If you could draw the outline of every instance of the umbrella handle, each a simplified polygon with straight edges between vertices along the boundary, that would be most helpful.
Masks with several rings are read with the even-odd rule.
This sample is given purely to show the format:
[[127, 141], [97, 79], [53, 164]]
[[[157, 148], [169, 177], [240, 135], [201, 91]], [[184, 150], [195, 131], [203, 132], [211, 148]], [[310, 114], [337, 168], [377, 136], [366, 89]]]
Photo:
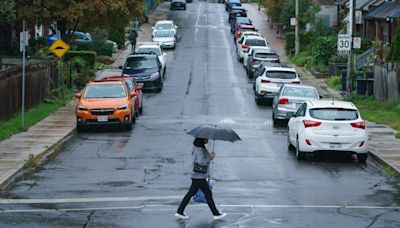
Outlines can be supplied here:
[[214, 151], [215, 147], [215, 138], [213, 141], [213, 147], [212, 152], [216, 152]]

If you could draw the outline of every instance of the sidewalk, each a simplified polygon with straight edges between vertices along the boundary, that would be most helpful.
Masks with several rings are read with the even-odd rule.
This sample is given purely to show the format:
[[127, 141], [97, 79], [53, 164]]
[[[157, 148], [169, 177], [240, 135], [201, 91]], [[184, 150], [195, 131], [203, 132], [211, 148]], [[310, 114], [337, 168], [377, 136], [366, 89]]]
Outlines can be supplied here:
[[[369, 144], [370, 148], [369, 155], [381, 164], [389, 166], [395, 170], [400, 175], [400, 140], [395, 138], [396, 131], [386, 125], [382, 125], [371, 122], [367, 122], [367, 130], [370, 136], [370, 140]], [[278, 37], [278, 34], [271, 28], [266, 14], [264, 10], [258, 11], [256, 4], [244, 4], [248, 11], [249, 16], [257, 14], [264, 19], [260, 20], [254, 20], [256, 25], [259, 29], [259, 31], [268, 41], [271, 48], [275, 49], [280, 56], [282, 62], [286, 63], [290, 63], [290, 61], [285, 54], [285, 41]], [[343, 97], [339, 92], [332, 89], [325, 83], [324, 79], [318, 79], [306, 69], [292, 64], [298, 73], [300, 74], [302, 83], [316, 87], [320, 95], [321, 95], [325, 98], [343, 99]], [[263, 27], [267, 27], [269, 29], [263, 29]]]
[[[75, 109], [76, 99], [69, 103], [37, 124], [31, 127], [25, 132], [17, 134], [6, 140], [0, 142], [0, 191], [4, 190], [13, 183], [14, 179], [23, 174], [22, 171], [30, 156], [35, 156], [35, 161], [40, 163], [45, 161], [46, 157], [57, 151], [62, 144], [71, 136], [74, 135], [76, 124]], [[168, 10], [169, 4], [163, 3], [149, 14], [149, 22], [166, 19]], [[138, 43], [151, 41], [152, 24], [146, 23], [141, 26], [141, 32], [139, 32]], [[131, 51], [130, 46], [123, 50], [119, 50], [115, 61], [110, 67], [117, 69], [124, 64], [127, 57]], [[96, 73], [101, 73], [101, 71]]]

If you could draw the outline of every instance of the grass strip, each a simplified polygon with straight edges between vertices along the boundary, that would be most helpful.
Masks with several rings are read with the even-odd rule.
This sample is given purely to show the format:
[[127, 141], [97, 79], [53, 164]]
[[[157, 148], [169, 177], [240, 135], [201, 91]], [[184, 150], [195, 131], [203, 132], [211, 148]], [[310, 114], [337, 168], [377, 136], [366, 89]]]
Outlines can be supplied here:
[[[383, 102], [375, 100], [374, 97], [356, 96], [357, 97], [352, 97], [347, 100], [352, 101], [357, 107], [361, 113], [363, 119], [367, 120], [372, 121], [379, 124], [385, 124], [398, 131], [400, 131], [400, 99], [389, 101]], [[396, 138], [400, 138], [400, 134], [396, 134]]]
[[[25, 112], [25, 116], [24, 127], [27, 128], [31, 127], [45, 118], [50, 114], [58, 110], [63, 104], [62, 99], [56, 99], [40, 104], [39, 106], [32, 108]], [[21, 113], [18, 113], [16, 116], [7, 120], [0, 121], [0, 142], [10, 137], [14, 134], [20, 133], [22, 131], [21, 126]]]

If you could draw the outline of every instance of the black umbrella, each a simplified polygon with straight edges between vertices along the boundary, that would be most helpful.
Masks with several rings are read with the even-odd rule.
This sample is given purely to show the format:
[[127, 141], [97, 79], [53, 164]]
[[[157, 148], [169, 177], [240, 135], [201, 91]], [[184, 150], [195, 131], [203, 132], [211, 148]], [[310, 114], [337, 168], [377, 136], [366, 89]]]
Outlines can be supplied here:
[[[189, 132], [187, 133], [197, 138], [203, 138], [215, 140], [220, 140], [233, 142], [237, 141], [242, 139], [237, 135], [237, 133], [230, 128], [226, 127], [221, 127], [216, 125], [204, 124], [193, 129]], [[213, 145], [213, 150], [214, 152], [214, 147], [215, 143]]]

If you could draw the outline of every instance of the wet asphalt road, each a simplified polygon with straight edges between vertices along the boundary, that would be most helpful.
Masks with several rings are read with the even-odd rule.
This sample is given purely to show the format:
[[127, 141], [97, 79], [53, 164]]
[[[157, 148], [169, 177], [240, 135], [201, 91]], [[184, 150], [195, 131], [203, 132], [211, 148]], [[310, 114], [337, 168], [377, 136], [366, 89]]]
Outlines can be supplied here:
[[[236, 56], [223, 5], [196, 1], [188, 5], [187, 11], [173, 11], [170, 16], [179, 26], [177, 50], [168, 52], [167, 72], [164, 90], [159, 94], [145, 94], [144, 112], [132, 132], [104, 129], [97, 131], [80, 134], [70, 140], [59, 155], [25, 180], [18, 182], [8, 195], [8, 199], [33, 199], [32, 201], [16, 200], [8, 202], [0, 200], [0, 227], [316, 227], [400, 227], [399, 183], [386, 177], [371, 161], [365, 165], [356, 163], [351, 156], [323, 156], [305, 161], [297, 161], [293, 152], [288, 152], [286, 148], [286, 133], [284, 128], [274, 128], [271, 123], [271, 107], [255, 105], [251, 84], [246, 77], [243, 67], [237, 63]], [[187, 221], [177, 221], [173, 216], [178, 204], [189, 186], [191, 136], [186, 135], [187, 131], [201, 123], [212, 123], [225, 124], [235, 129], [243, 140], [235, 143], [217, 142], [215, 149], [218, 156], [212, 165], [213, 191], [216, 202], [223, 212], [229, 213], [224, 221], [214, 222], [206, 204], [189, 204], [186, 213], [192, 218]]]

